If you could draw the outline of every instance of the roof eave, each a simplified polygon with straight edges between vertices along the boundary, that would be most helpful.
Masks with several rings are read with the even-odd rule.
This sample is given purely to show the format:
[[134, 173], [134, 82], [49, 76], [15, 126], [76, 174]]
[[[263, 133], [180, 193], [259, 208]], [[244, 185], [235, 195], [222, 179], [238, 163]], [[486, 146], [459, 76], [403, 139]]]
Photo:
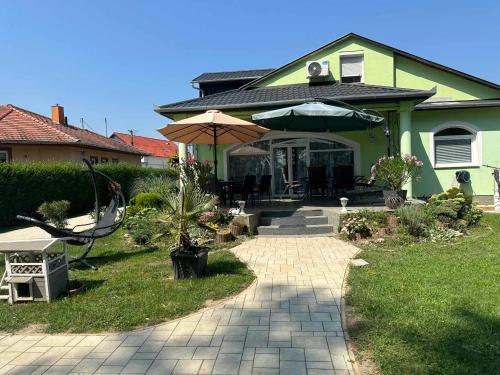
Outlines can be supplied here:
[[[175, 108], [164, 108], [158, 107], [154, 108], [154, 111], [171, 119], [170, 114], [189, 112], [193, 112], [204, 111], [212, 109], [218, 109], [222, 110], [226, 109], [239, 109], [292, 105], [315, 100], [319, 98], [310, 97], [310, 98], [295, 99], [291, 100], [275, 101], [241, 104], [212, 105], [204, 106], [198, 106]], [[322, 100], [326, 101], [331, 100], [337, 100], [349, 102], [383, 102], [397, 100], [415, 100], [419, 103], [427, 99], [436, 93], [435, 89], [408, 93], [386, 94], [375, 94], [352, 96], [323, 97]]]
[[500, 99], [488, 99], [484, 100], [468, 100], [460, 101], [438, 102], [425, 102], [418, 104], [415, 108], [415, 110], [423, 111], [424, 110], [432, 110], [455, 109], [466, 109], [483, 108], [500, 107]]

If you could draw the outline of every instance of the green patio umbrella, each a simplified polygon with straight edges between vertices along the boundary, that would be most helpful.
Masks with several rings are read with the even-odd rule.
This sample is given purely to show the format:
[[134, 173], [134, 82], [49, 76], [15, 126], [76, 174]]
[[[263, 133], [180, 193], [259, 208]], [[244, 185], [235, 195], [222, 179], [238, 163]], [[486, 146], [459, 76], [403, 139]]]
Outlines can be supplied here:
[[385, 120], [383, 116], [368, 113], [365, 111], [345, 104], [348, 108], [326, 104], [321, 102], [309, 102], [303, 104], [259, 113], [252, 115], [252, 120], [260, 125], [264, 126], [269, 129], [278, 130], [318, 132], [335, 131], [346, 131], [363, 130], [380, 126], [384, 124]]

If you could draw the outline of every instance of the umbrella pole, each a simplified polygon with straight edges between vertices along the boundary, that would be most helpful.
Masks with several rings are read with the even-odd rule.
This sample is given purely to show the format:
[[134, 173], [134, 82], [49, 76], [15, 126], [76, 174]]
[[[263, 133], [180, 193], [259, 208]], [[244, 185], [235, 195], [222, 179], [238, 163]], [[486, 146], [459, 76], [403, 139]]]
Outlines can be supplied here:
[[214, 125], [213, 130], [214, 147], [213, 152], [214, 171], [215, 183], [215, 193], [217, 196], [218, 192], [218, 186], [217, 167], [217, 131], [215, 126]]

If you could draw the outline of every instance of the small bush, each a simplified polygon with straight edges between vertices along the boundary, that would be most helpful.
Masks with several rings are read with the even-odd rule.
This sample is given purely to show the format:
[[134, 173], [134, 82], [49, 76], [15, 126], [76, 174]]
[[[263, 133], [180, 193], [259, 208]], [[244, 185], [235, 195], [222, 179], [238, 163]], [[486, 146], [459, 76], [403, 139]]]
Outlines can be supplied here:
[[445, 192], [434, 195], [429, 199], [428, 203], [429, 209], [432, 213], [445, 227], [461, 231], [465, 230], [467, 226], [474, 225], [478, 223], [482, 216], [482, 211], [473, 205], [472, 196], [464, 194], [457, 188], [452, 188]]
[[157, 208], [157, 209], [161, 208], [163, 202], [161, 197], [159, 194], [152, 192], [148, 192], [146, 193], [141, 193], [137, 195], [131, 199], [131, 204], [140, 208]]
[[350, 240], [354, 240], [360, 238], [366, 238], [371, 236], [373, 230], [369, 227], [368, 220], [362, 214], [358, 213], [350, 214], [342, 220], [342, 223], [340, 233], [346, 236]]
[[66, 200], [59, 200], [61, 201], [46, 202], [42, 203], [38, 209], [37, 212], [42, 215], [44, 219], [52, 224], [58, 228], [62, 228], [66, 227], [68, 215], [70, 207], [70, 202]]
[[440, 242], [453, 240], [462, 236], [463, 236], [463, 233], [457, 230], [456, 230], [449, 228], [435, 227], [437, 228], [431, 228], [429, 231], [429, 235], [432, 242]]
[[154, 208], [144, 208], [132, 215], [128, 215], [126, 220], [124, 226], [136, 244], [143, 245], [151, 243], [155, 237], [160, 231], [158, 218], [159, 212]]
[[415, 237], [429, 237], [429, 229], [433, 226], [434, 222], [434, 218], [428, 211], [425, 206], [417, 205], [407, 205], [409, 206], [404, 206], [398, 209], [397, 214], [403, 227], [407, 233]]

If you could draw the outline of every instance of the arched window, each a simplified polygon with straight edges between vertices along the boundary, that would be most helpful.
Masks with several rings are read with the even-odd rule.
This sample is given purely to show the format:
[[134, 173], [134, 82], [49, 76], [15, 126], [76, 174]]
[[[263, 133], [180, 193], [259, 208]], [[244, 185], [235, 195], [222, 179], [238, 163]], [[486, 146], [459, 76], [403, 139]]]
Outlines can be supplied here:
[[477, 129], [468, 125], [450, 124], [438, 128], [433, 131], [433, 137], [431, 146], [433, 150], [433, 162], [435, 167], [447, 167], [470, 166], [475, 166], [480, 164], [479, 160], [478, 133]]

